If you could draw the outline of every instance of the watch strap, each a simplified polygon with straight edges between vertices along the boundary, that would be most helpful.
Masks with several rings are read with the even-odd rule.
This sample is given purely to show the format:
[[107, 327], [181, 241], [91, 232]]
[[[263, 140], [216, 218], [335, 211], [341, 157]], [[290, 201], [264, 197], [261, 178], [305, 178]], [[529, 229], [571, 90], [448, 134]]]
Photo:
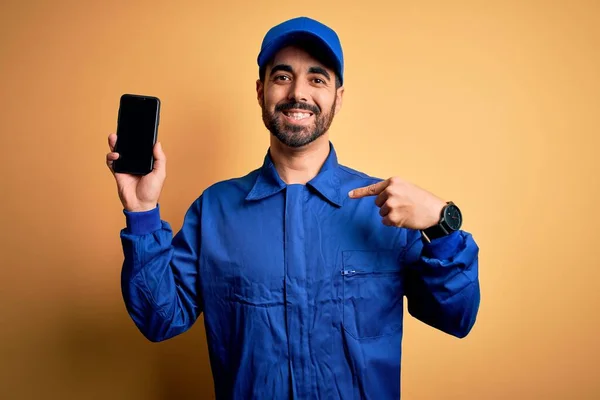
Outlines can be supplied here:
[[421, 230], [422, 235], [428, 243], [435, 239], [448, 235], [449, 233], [440, 222], [437, 224], [431, 227]]

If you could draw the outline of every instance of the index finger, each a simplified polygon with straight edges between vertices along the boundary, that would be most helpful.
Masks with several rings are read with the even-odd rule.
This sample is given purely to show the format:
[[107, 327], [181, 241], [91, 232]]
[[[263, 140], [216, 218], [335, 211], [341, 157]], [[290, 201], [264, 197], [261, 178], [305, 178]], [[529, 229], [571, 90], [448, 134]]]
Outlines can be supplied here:
[[113, 133], [108, 136], [108, 141], [109, 147], [111, 152], [114, 152], [116, 142], [117, 138], [116, 134]]
[[370, 185], [352, 190], [349, 193], [349, 197], [354, 198], [360, 198], [368, 196], [372, 196], [380, 194], [389, 184], [388, 180], [384, 180], [386, 181], [382, 181]]

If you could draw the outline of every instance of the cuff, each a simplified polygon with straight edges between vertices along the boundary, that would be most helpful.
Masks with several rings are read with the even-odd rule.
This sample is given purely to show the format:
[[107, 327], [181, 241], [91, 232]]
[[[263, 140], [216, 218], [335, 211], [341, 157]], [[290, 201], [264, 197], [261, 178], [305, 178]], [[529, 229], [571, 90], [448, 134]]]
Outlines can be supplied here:
[[135, 212], [123, 210], [126, 218], [126, 226], [129, 233], [137, 235], [142, 235], [149, 234], [160, 229], [162, 225], [161, 223], [159, 206], [157, 205], [154, 209], [146, 211]]
[[424, 239], [424, 252], [428, 257], [442, 260], [451, 258], [459, 252], [463, 239], [460, 231], [455, 231], [450, 234], [433, 240], [428, 244]]

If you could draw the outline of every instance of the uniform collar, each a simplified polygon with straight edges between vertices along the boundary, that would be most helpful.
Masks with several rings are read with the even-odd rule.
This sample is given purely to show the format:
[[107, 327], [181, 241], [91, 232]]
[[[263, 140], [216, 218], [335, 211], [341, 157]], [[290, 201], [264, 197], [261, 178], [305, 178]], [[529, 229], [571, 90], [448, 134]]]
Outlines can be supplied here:
[[[311, 180], [307, 182], [307, 186], [313, 189], [328, 201], [339, 208], [342, 203], [340, 191], [340, 181], [337, 173], [339, 166], [336, 153], [333, 144], [329, 141], [330, 149], [329, 154], [318, 174]], [[277, 193], [284, 189], [287, 185], [280, 177], [274, 165], [270, 153], [269, 149], [264, 158], [263, 164], [259, 171], [258, 175], [254, 184], [246, 197], [246, 200], [261, 200]]]

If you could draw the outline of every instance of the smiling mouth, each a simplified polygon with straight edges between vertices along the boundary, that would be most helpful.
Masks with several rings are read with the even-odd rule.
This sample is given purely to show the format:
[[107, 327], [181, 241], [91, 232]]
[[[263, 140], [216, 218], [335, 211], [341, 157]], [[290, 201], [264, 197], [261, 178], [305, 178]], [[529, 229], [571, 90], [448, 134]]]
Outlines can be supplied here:
[[288, 111], [284, 111], [283, 114], [289, 119], [297, 121], [301, 121], [311, 117], [313, 114], [309, 112]]

